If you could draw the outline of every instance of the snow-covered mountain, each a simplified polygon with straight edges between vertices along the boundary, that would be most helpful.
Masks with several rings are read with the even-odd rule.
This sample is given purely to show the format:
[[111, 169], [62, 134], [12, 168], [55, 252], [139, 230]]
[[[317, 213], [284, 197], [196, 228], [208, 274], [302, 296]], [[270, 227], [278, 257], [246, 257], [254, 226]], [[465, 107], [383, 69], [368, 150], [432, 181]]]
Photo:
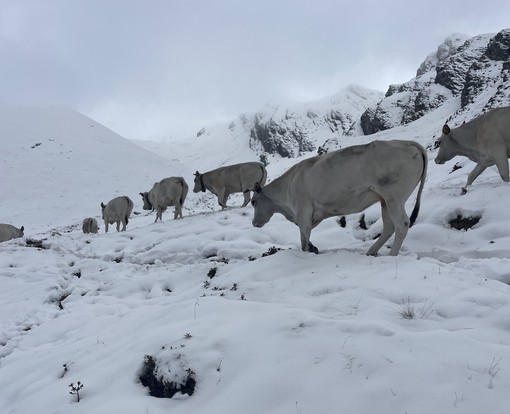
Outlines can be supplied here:
[[352, 85], [341, 90], [334, 95], [323, 99], [293, 106], [270, 105], [258, 112], [249, 114], [242, 114], [235, 120], [228, 124], [203, 129], [197, 134], [197, 138], [211, 142], [217, 142], [228, 137], [235, 141], [239, 140], [249, 144], [249, 148], [264, 159], [273, 154], [283, 157], [295, 157], [318, 149], [327, 139], [338, 139], [339, 137], [359, 135], [361, 131], [359, 123], [361, 114], [368, 108], [373, 106], [382, 99], [383, 93], [358, 86]]
[[383, 100], [363, 113], [361, 120], [361, 126], [365, 134], [370, 134], [402, 125], [406, 125], [439, 108], [444, 105], [453, 105], [453, 110], [450, 116], [455, 124], [459, 124], [493, 108], [510, 105], [510, 29], [505, 29], [498, 33], [481, 35], [471, 38], [458, 34], [450, 36], [438, 48], [436, 52], [428, 56], [417, 70], [417, 76], [404, 84], [390, 86]]

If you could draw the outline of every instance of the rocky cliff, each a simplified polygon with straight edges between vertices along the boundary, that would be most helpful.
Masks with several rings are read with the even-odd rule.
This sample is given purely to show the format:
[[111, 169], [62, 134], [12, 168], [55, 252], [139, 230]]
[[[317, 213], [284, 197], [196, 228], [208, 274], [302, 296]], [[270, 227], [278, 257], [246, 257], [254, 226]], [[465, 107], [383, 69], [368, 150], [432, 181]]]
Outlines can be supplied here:
[[361, 116], [360, 123], [363, 133], [367, 135], [410, 123], [446, 103], [452, 103], [454, 110], [452, 116], [462, 120], [462, 113], [482, 113], [496, 107], [510, 105], [510, 29], [506, 29], [496, 34], [479, 35], [472, 38], [457, 34], [450, 36], [438, 48], [436, 52], [428, 56], [419, 67], [415, 78], [401, 85], [391, 85], [384, 98], [374, 107], [368, 108]]

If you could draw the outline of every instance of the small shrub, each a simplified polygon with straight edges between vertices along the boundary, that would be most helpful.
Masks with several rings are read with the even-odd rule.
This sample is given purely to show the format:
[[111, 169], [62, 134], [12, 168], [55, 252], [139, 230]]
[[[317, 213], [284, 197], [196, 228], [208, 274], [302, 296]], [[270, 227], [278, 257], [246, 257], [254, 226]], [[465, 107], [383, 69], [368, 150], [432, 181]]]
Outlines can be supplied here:
[[400, 308], [399, 311], [398, 311], [402, 318], [410, 320], [415, 318], [416, 316], [414, 308], [410, 301], [409, 297], [408, 296], [407, 301], [403, 300]]
[[450, 174], [456, 171], [457, 170], [462, 168], [463, 167], [458, 164], [460, 163], [456, 163], [452, 168], [452, 170], [448, 173]]
[[207, 274], [207, 276], [211, 279], [215, 277], [217, 272], [217, 267], [212, 267], [214, 268], [210, 268]]
[[68, 386], [72, 389], [68, 392], [72, 395], [76, 395], [77, 399], [77, 402], [80, 402], [80, 393], [81, 389], [85, 386], [79, 381], [78, 380], [76, 384], [72, 383]]
[[262, 254], [262, 257], [265, 257], [276, 254], [277, 252], [281, 250], [281, 248], [277, 248], [274, 246], [273, 246], [269, 248], [268, 251]]
[[417, 313], [414, 307], [410, 302], [409, 296], [406, 302], [403, 298], [401, 306], [398, 312], [402, 318], [410, 320], [411, 319], [428, 319], [432, 312], [432, 305], [434, 304], [429, 304], [427, 298]]

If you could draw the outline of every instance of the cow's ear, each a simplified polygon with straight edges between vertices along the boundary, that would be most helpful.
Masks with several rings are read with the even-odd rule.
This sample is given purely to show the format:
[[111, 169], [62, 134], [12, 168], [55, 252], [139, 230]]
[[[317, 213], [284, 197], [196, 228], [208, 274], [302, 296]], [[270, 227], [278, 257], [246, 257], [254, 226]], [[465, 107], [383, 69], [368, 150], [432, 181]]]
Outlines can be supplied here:
[[262, 187], [261, 187], [259, 182], [256, 182], [254, 187], [254, 191], [258, 193], [262, 190]]
[[442, 129], [443, 134], [448, 135], [449, 135], [451, 131], [448, 125], [446, 124], [445, 124]]
[[23, 227], [22, 225], [20, 230], [23, 232], [24, 230], [24, 225]]
[[198, 169], [194, 175], [197, 177], [201, 174], [198, 172]]

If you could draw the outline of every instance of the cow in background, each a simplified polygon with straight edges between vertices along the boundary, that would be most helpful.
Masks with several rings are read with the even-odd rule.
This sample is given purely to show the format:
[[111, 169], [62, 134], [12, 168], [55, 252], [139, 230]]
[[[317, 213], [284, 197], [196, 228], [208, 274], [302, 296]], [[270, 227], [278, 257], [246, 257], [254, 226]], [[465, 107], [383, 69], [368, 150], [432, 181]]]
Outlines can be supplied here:
[[140, 194], [143, 200], [143, 210], [156, 210], [156, 222], [158, 219], [162, 220], [162, 213], [170, 206], [175, 206], [174, 219], [181, 217], [182, 219], [182, 207], [188, 192], [188, 186], [183, 177], [169, 177], [155, 183], [149, 192], [141, 192]]
[[120, 229], [120, 225], [122, 222], [123, 226], [122, 231], [125, 231], [132, 211], [134, 206], [133, 201], [129, 197], [125, 196], [120, 196], [113, 199], [106, 205], [101, 202], [102, 215], [105, 225], [105, 232], [108, 232], [108, 228], [109, 224], [116, 223], [116, 228], [118, 232]]
[[467, 192], [467, 188], [489, 166], [496, 165], [502, 179], [506, 182], [510, 182], [508, 159], [510, 155], [510, 106], [492, 110], [456, 128], [451, 129], [447, 124], [443, 125], [442, 136], [437, 140], [435, 145], [439, 150], [434, 162], [438, 164], [443, 164], [458, 155], [464, 156], [477, 163], [474, 169], [469, 173], [466, 184], [462, 189], [463, 194]]
[[211, 171], [202, 174], [197, 171], [195, 175], [193, 191], [196, 193], [208, 190], [217, 196], [219, 204], [223, 209], [227, 207], [226, 203], [230, 194], [240, 192], [244, 193], [244, 201], [241, 207], [245, 207], [250, 201], [250, 191], [254, 191], [255, 183], [259, 182], [260, 187], [264, 185], [267, 179], [267, 172], [263, 163], [257, 162], [247, 162], [238, 164], [221, 167]]

